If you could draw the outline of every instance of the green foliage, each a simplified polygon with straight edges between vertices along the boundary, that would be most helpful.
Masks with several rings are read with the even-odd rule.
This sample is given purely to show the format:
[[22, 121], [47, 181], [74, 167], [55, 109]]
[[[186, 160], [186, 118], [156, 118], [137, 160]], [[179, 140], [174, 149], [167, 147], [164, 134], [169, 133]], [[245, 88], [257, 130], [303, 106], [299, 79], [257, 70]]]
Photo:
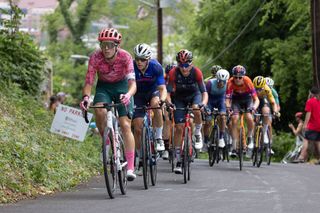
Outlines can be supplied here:
[[1, 104], [0, 111], [2, 117], [0, 120], [0, 203], [13, 201], [25, 197], [35, 196], [40, 193], [47, 193], [58, 190], [65, 190], [87, 179], [94, 174], [96, 174], [100, 166], [99, 155], [100, 152], [99, 139], [94, 137], [88, 138], [83, 143], [55, 135], [49, 132], [53, 116], [47, 111], [36, 101], [32, 97], [24, 95], [22, 91], [15, 85], [10, 85], [5, 89], [1, 88], [0, 95]]
[[276, 135], [273, 136], [273, 140], [272, 149], [274, 150], [275, 154], [272, 158], [273, 161], [280, 162], [288, 151], [292, 149], [295, 145], [295, 138], [293, 134], [284, 132], [281, 132]]
[[[1, 19], [1, 24], [5, 27], [0, 30], [0, 77], [1, 81], [8, 82], [13, 82], [19, 84], [20, 87], [28, 92], [33, 95], [39, 94], [40, 85], [42, 82], [45, 73], [43, 67], [44, 63], [44, 59], [42, 55], [38, 49], [35, 45], [30, 36], [22, 32], [20, 32], [18, 27], [22, 16], [22, 10], [15, 5], [11, 5], [11, 17], [9, 20]], [[2, 13], [9, 14], [9, 11], [3, 10], [2, 9]]]
[[[282, 112], [282, 126], [286, 125], [287, 119], [292, 116], [294, 112], [302, 110], [310, 88], [312, 83], [311, 35], [310, 5], [310, 1], [296, 0], [277, 0], [271, 1], [249, 0], [229, 1], [231, 0], [202, 0], [196, 19], [196, 28], [190, 36], [189, 41], [193, 48], [197, 49], [208, 61], [201, 68], [207, 69], [214, 64], [219, 64], [231, 71], [232, 66], [239, 64], [246, 66], [249, 77], [254, 77], [258, 75], [268, 76], [272, 76], [275, 81], [275, 86], [279, 92], [282, 109], [287, 109]], [[222, 50], [226, 51], [213, 62], [213, 58], [220, 54]], [[260, 7], [261, 9], [255, 17], [254, 16]], [[237, 38], [235, 43], [229, 44]], [[250, 20], [253, 16], [254, 18], [251, 23]], [[264, 6], [261, 2], [265, 2]]]

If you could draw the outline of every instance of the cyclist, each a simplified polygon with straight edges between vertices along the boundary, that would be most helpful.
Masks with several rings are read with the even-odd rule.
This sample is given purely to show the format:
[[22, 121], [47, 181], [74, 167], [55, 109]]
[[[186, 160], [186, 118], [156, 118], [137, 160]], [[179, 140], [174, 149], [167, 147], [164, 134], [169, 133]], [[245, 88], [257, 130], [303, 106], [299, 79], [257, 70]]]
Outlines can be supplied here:
[[[270, 104], [274, 115], [278, 117], [281, 114], [278, 112], [278, 108], [276, 104], [271, 90], [267, 84], [265, 78], [262, 76], [258, 76], [253, 79], [253, 83], [257, 93], [257, 95], [259, 99], [259, 104], [258, 111], [262, 113], [264, 115], [268, 115], [270, 114]], [[272, 126], [270, 125], [270, 121], [269, 116], [267, 117], [263, 117], [263, 126], [265, 134], [264, 137], [264, 143], [269, 143], [268, 139], [267, 130], [268, 126]], [[272, 143], [272, 135], [270, 130], [269, 135], [271, 145]], [[272, 150], [271, 149], [271, 154], [274, 154]]]
[[204, 80], [206, 84], [208, 81], [209, 80], [215, 78], [216, 78], [216, 73], [221, 69], [223, 68], [219, 65], [213, 65], [211, 68], [211, 76], [208, 77]]
[[[171, 137], [170, 133], [172, 126], [172, 122], [169, 117], [167, 110], [165, 110], [164, 113], [164, 121], [163, 132], [163, 136], [165, 147], [165, 151], [163, 151], [162, 156], [163, 159], [166, 160], [169, 158], [169, 147], [173, 145], [171, 144], [169, 144], [170, 138]], [[165, 68], [165, 77], [166, 87], [168, 91], [169, 74], [169, 71], [173, 68], [177, 66], [173, 64], [168, 64]]]
[[[232, 114], [231, 123], [232, 121], [232, 134], [233, 148], [231, 156], [236, 156], [236, 146], [238, 142], [239, 138], [238, 128], [239, 112], [241, 109], [245, 111], [245, 118], [247, 123], [248, 133], [248, 139], [247, 137], [248, 145], [247, 149], [253, 149], [253, 143], [252, 134], [253, 136], [254, 123], [252, 113], [254, 111], [258, 108], [259, 104], [259, 100], [256, 93], [254, 86], [250, 78], [246, 76], [246, 69], [242, 65], [238, 65], [232, 68], [232, 73], [233, 77], [230, 78], [227, 84], [226, 97], [226, 107], [229, 114]], [[244, 149], [246, 149], [246, 144], [244, 144]]]
[[[136, 85], [132, 56], [126, 51], [119, 47], [122, 37], [122, 36], [115, 28], [106, 28], [101, 30], [98, 36], [98, 40], [100, 43], [100, 50], [95, 51], [90, 57], [86, 77], [85, 84], [82, 93], [83, 97], [80, 106], [82, 110], [88, 110], [90, 93], [95, 80], [96, 72], [98, 75], [98, 81], [96, 87], [96, 95], [95, 93], [93, 104], [98, 105], [105, 102], [110, 103], [113, 101], [116, 103], [123, 103], [125, 106], [118, 107], [119, 121], [125, 143], [125, 153], [128, 164], [127, 169], [127, 177], [128, 181], [132, 181], [137, 177], [134, 173], [134, 152], [135, 146], [134, 137], [131, 130], [131, 119], [133, 107], [133, 100], [132, 96], [136, 93]], [[95, 109], [96, 119], [96, 123], [101, 136], [103, 135], [106, 124], [106, 109], [100, 108]]]
[[[177, 53], [176, 58], [178, 66], [170, 70], [169, 75], [169, 91], [171, 92], [167, 97], [168, 104], [172, 105], [173, 102], [176, 107], [181, 108], [187, 107], [190, 102], [193, 108], [203, 108], [207, 104], [208, 100], [208, 95], [204, 84], [203, 77], [201, 70], [192, 64], [193, 58], [192, 52], [186, 49], [182, 49]], [[184, 125], [185, 112], [181, 110], [176, 110], [178, 111], [174, 111], [175, 128], [174, 139], [175, 149], [177, 161], [176, 166], [174, 169], [175, 173], [180, 174], [182, 173], [181, 165], [180, 152], [181, 141]], [[195, 134], [196, 141], [195, 142], [195, 149], [202, 149], [202, 142], [201, 131], [202, 123], [201, 112], [197, 110], [194, 110]], [[171, 101], [171, 96], [173, 98]]]
[[[159, 62], [155, 59], [151, 59], [152, 52], [150, 46], [144, 43], [142, 43], [135, 46], [134, 51], [135, 58], [134, 61], [134, 67], [136, 79], [137, 87], [137, 91], [134, 97], [134, 102], [137, 107], [141, 107], [146, 105], [149, 103], [151, 107], [159, 107], [166, 99], [167, 92], [165, 84], [164, 76], [162, 67]], [[162, 151], [165, 149], [164, 144], [162, 137], [163, 124], [162, 113], [163, 112], [159, 109], [153, 110], [154, 116], [153, 122], [153, 126], [155, 130], [155, 137], [157, 145], [157, 151]], [[136, 149], [140, 150], [140, 141], [142, 132], [143, 124], [143, 118], [145, 114], [144, 110], [138, 109], [134, 113], [133, 119], [134, 133]], [[139, 151], [137, 152], [139, 156]]]
[[274, 80], [269, 77], [267, 77], [265, 78], [266, 82], [266, 83], [270, 88], [272, 92], [272, 94], [274, 98], [278, 108], [279, 113], [280, 111], [280, 104], [279, 97], [278, 93], [274, 87]]
[[[226, 116], [225, 118], [226, 112], [225, 99], [226, 85], [230, 75], [228, 71], [224, 69], [220, 69], [216, 74], [216, 78], [210, 79], [206, 84], [206, 89], [208, 93], [209, 97], [208, 106], [210, 110], [214, 108], [218, 108], [220, 115], [220, 125], [219, 123], [220, 129], [219, 142], [218, 146], [222, 148], [225, 146], [224, 135], [226, 123]], [[208, 116], [206, 124], [204, 126], [204, 143], [208, 145], [210, 131], [211, 123], [212, 116]]]

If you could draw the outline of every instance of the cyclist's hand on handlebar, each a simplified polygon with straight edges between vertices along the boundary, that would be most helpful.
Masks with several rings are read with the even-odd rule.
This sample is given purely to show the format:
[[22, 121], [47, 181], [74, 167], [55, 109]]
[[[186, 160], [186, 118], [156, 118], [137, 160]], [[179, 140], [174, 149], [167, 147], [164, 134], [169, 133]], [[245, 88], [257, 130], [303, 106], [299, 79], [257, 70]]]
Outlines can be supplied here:
[[233, 113], [233, 111], [231, 107], [227, 107], [227, 113], [228, 115], [232, 115]]
[[253, 115], [256, 111], [255, 107], [250, 107], [249, 110]]
[[175, 105], [169, 102], [166, 103], [167, 109], [168, 110], [173, 111], [175, 109]]
[[159, 106], [162, 107], [165, 103], [166, 105], [166, 102], [162, 100], [159, 101]]
[[89, 96], [88, 95], [84, 95], [81, 102], [80, 103], [80, 107], [82, 111], [87, 111], [88, 110], [89, 102]]
[[201, 103], [199, 103], [198, 106], [200, 110], [203, 110], [205, 106], [205, 104]]
[[120, 99], [121, 103], [125, 105], [126, 106], [130, 104], [131, 95], [128, 93], [124, 94], [122, 94], [120, 95]]

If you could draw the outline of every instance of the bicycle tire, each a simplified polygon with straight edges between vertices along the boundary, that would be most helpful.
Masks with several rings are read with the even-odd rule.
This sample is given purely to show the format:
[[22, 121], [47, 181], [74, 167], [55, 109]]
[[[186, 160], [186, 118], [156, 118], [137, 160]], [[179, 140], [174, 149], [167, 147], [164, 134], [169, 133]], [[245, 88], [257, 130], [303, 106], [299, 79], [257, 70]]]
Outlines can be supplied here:
[[183, 167], [184, 182], [186, 185], [188, 177], [188, 176], [187, 172], [188, 174], [188, 155], [189, 151], [188, 142], [188, 136], [189, 132], [187, 126], [185, 129], [184, 139], [183, 154], [183, 163], [182, 161]]
[[261, 126], [259, 129], [258, 135], [259, 133], [258, 138], [258, 143], [257, 158], [257, 167], [260, 167], [262, 163], [263, 159], [263, 153], [264, 149], [263, 142], [263, 131]]
[[224, 154], [224, 159], [227, 159], [228, 164], [230, 160], [229, 156], [229, 152], [231, 152], [231, 148], [232, 144], [230, 144], [230, 141], [231, 137], [229, 133], [228, 129], [225, 129], [225, 133], [224, 137], [225, 141]]
[[215, 137], [214, 141], [216, 149], [215, 150], [215, 159], [217, 164], [219, 163], [220, 159], [220, 153], [222, 149], [219, 146], [219, 138], [220, 130], [218, 125], [216, 125], [215, 130], [215, 132], [214, 137]]
[[239, 166], [241, 172], [243, 165], [243, 133], [244, 135], [243, 130], [243, 126], [241, 129], [240, 127], [240, 132], [239, 137], [240, 135], [239, 146]]
[[257, 158], [259, 146], [258, 144], [259, 142], [259, 128], [261, 127], [257, 126], [255, 127], [254, 136], [254, 147], [252, 153], [251, 160], [252, 158], [252, 165], [255, 166], [257, 165]]
[[150, 134], [152, 134], [152, 130], [151, 129], [148, 135], [149, 141], [150, 142], [148, 146], [149, 159], [150, 175], [151, 182], [152, 186], [154, 186], [156, 185], [157, 175], [157, 151], [155, 147], [155, 139], [152, 135], [151, 137], [153, 138], [149, 138]]
[[[127, 166], [125, 166], [119, 171], [118, 172], [118, 178], [120, 190], [123, 195], [127, 194], [126, 193], [127, 187], [127, 180], [126, 176], [127, 172]], [[122, 164], [126, 162], [125, 152], [123, 139], [121, 135], [119, 135], [119, 137], [120, 151], [121, 156], [120, 157], [120, 163]]]
[[216, 153], [218, 148], [216, 142], [218, 132], [215, 130], [218, 130], [214, 127], [211, 132], [209, 144], [208, 150], [209, 158], [209, 166], [212, 167], [216, 161], [216, 157], [217, 155]]
[[[116, 186], [116, 167], [114, 159], [114, 152], [113, 145], [112, 134], [110, 130], [109, 130], [107, 134], [107, 138], [104, 138], [103, 136], [102, 148], [103, 162], [103, 166], [105, 181], [106, 186], [109, 197], [112, 199], [114, 198], [114, 194]], [[107, 140], [109, 141], [109, 145], [108, 146], [107, 144]], [[110, 148], [112, 149], [109, 150], [109, 147]]]
[[143, 127], [142, 131], [141, 144], [141, 156], [142, 160], [143, 174], [143, 178], [144, 188], [147, 189], [148, 189], [149, 182], [148, 167], [148, 142], [148, 138], [146, 134], [146, 127]]
[[268, 139], [268, 143], [266, 149], [266, 160], [268, 167], [271, 163], [271, 157], [272, 159], [271, 150], [271, 143], [269, 135], [270, 129], [269, 131], [269, 127], [268, 125], [267, 135]]

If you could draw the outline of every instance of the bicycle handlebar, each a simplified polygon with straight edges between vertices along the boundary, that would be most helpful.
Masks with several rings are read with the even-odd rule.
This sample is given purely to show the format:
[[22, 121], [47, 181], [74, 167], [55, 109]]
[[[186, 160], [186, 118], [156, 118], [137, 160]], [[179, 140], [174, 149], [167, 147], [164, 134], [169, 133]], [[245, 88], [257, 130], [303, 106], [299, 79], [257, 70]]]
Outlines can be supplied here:
[[[106, 109], [114, 108], [124, 105], [121, 103], [115, 103], [117, 104], [109, 103], [103, 103], [102, 105], [96, 106], [89, 106], [89, 108], [108, 108]], [[86, 110], [84, 111], [83, 112], [83, 116], [85, 120], [86, 123], [89, 123], [88, 115], [88, 111]]]

